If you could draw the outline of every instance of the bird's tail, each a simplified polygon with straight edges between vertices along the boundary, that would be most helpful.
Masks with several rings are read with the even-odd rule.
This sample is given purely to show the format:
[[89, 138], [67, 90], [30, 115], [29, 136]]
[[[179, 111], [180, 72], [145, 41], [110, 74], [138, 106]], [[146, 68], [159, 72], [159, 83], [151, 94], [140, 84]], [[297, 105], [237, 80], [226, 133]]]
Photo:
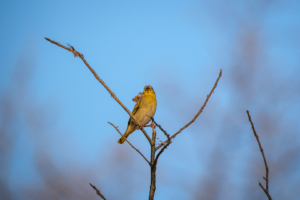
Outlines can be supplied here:
[[125, 137], [121, 137], [118, 141], [118, 143], [123, 144], [125, 142], [125, 138], [127, 138], [131, 133], [135, 131], [136, 128], [134, 126], [130, 125], [128, 125], [127, 129], [123, 136]]
[[[125, 142], [125, 138], [127, 138], [129, 135], [130, 133], [127, 132], [123, 135], [124, 137], [122, 137], [118, 140], [118, 143], [123, 144]], [[125, 137], [125, 138], [124, 137]]]

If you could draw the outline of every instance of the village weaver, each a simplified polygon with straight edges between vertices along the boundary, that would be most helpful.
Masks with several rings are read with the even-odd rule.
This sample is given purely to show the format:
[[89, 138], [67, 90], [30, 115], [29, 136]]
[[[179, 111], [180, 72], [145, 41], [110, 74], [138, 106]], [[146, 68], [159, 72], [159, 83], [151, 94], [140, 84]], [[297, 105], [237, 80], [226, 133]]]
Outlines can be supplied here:
[[[151, 117], [153, 117], [155, 113], [157, 104], [156, 97], [155, 93], [152, 87], [153, 86], [146, 86], [144, 87], [144, 91], [142, 94], [140, 98], [137, 102], [132, 112], [132, 113], [140, 124], [141, 127], [138, 127], [135, 123], [133, 119], [129, 118], [127, 129], [125, 133], [124, 132], [124, 137], [126, 138], [133, 132], [137, 129], [143, 128], [143, 127], [151, 121]], [[118, 143], [122, 144], [126, 141], [125, 140], [122, 136], [118, 141]]]

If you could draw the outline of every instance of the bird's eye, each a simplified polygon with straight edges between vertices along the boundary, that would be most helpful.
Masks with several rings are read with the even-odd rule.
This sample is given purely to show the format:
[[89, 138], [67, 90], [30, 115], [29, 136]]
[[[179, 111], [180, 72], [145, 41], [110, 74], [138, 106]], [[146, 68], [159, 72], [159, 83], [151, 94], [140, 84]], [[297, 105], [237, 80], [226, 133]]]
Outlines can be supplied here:
[[149, 86], [145, 86], [144, 90], [147, 91], [151, 91], [151, 87]]

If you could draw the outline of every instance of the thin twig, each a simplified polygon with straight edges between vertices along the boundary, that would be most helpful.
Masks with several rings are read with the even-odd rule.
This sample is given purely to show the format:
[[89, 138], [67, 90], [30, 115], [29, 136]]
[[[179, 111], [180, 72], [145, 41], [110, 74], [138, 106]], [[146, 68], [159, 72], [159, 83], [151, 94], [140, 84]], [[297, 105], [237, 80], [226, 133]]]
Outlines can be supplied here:
[[[82, 54], [75, 50], [76, 49], [72, 46], [69, 47], [69, 48], [62, 45], [61, 44], [50, 39], [45, 37], [45, 39], [54, 44], [67, 50], [72, 52], [74, 54], [74, 58], [75, 57], [79, 56], [85, 64], [93, 74], [95, 77], [105, 88], [111, 95], [122, 107], [130, 116], [139, 127], [140, 127], [140, 124], [136, 118], [132, 114], [123, 104], [110, 89], [104, 82], [102, 79], [100, 79], [96, 72], [91, 67], [87, 62]], [[148, 140], [150, 144], [152, 143], [151, 139], [148, 135], [143, 128], [141, 130], [144, 134]]]
[[121, 136], [122, 137], [127, 141], [129, 145], [133, 148], [146, 160], [149, 165], [150, 165], [150, 163], [141, 152], [137, 149], [128, 141], [126, 137], [122, 136], [124, 135], [122, 134], [121, 133], [116, 126], [115, 127], [112, 123], [108, 122], [110, 124], [114, 127]]
[[261, 153], [263, 157], [266, 171], [266, 177], [262, 177], [265, 179], [266, 183], [266, 187], [265, 189], [259, 181], [259, 185], [263, 190], [269, 199], [269, 200], [273, 200], [272, 199], [269, 193], [269, 170], [266, 159], [264, 153], [263, 149], [260, 142], [259, 138], [255, 130], [253, 122], [252, 122], [250, 114], [248, 110], [245, 112], [247, 112], [249, 120], [251, 124], [254, 135], [255, 136], [259, 146]]
[[98, 189], [93, 185], [90, 183], [91, 187], [95, 190], [97, 195], [98, 195], [104, 200], [106, 200], [106, 198], [101, 194], [99, 189]]
[[[158, 164], [157, 163], [157, 161], [159, 157], [166, 148], [170, 145], [172, 141], [169, 134], [160, 126], [162, 125], [157, 124], [153, 117], [148, 116], [152, 119], [153, 123], [154, 121], [155, 126], [159, 127], [159, 128], [167, 137], [168, 138], [167, 143], [160, 151], [157, 155], [154, 161], [154, 165]], [[156, 152], [156, 149], [155, 150]]]
[[[158, 164], [157, 163], [157, 161], [159, 157], [162, 153], [169, 145], [171, 143], [171, 139], [169, 134], [160, 126], [162, 125], [157, 124], [157, 123], [154, 119], [154, 118], [149, 116], [157, 127], [159, 127], [161, 131], [165, 134], [168, 140], [167, 139], [167, 143], [161, 150], [157, 155], [154, 161], [154, 165]], [[154, 132], [154, 129], [153, 130]]]
[[[173, 139], [181, 132], [196, 120], [197, 118], [202, 112], [208, 101], [210, 97], [214, 91], [214, 90], [217, 86], [219, 80], [222, 75], [222, 69], [221, 69], [218, 77], [211, 91], [207, 96], [206, 100], [203, 105], [198, 112], [190, 122], [188, 123], [177, 132], [173, 135], [172, 134], [171, 139]], [[162, 142], [157, 148], [156, 146], [156, 150], [157, 150], [163, 146], [168, 141], [164, 141], [166, 142]]]
[[157, 127], [159, 127], [162, 132], [167, 136], [168, 139], [170, 136], [161, 126], [162, 125], [157, 124], [157, 123], [152, 116], [151, 118], [150, 116], [151, 119]]
[[[171, 142], [171, 140], [170, 135], [160, 126], [162, 125], [157, 124], [157, 122], [153, 119], [155, 118], [151, 117], [152, 120], [156, 126], [160, 128], [160, 129], [166, 136], [168, 140], [165, 142], [163, 143], [166, 144], [163, 148], [158, 154], [156, 157], [155, 162], [156, 164], [158, 159], [158, 158], [164, 150], [168, 147]], [[158, 150], [157, 148], [156, 150]]]
[[157, 155], [155, 159], [154, 163], [156, 166], [159, 157], [162, 153], [171, 143], [171, 139], [168, 135], [167, 145], [166, 143]]

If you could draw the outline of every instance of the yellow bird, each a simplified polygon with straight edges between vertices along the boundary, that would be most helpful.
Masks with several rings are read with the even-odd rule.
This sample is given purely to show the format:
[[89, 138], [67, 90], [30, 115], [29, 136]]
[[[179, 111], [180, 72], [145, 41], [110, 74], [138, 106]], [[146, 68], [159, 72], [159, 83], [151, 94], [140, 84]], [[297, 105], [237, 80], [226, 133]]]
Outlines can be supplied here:
[[[156, 97], [155, 93], [152, 87], [153, 86], [146, 86], [144, 87], [144, 91], [141, 96], [141, 97], [137, 102], [132, 112], [132, 113], [139, 122], [141, 126], [142, 127], [143, 127], [151, 121], [151, 117], [153, 117], [155, 113], [157, 104]], [[128, 138], [127, 137], [138, 128], [140, 128], [135, 125], [134, 121], [133, 121], [130, 116], [128, 123], [127, 129], [125, 133], [124, 132], [124, 137]], [[122, 144], [126, 141], [125, 140], [122, 136], [118, 141], [118, 143]]]

